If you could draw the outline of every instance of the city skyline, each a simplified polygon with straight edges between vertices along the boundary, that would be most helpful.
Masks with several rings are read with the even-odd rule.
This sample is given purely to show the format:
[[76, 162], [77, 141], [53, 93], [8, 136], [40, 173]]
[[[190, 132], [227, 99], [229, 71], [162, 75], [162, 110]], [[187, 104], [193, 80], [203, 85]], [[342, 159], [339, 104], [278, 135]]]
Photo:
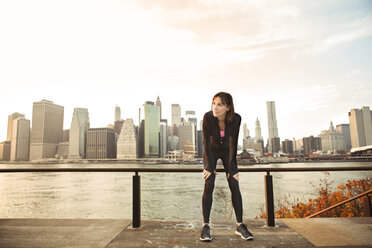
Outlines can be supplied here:
[[[32, 120], [32, 113], [30, 119], [25, 115], [21, 113], [16, 112], [7, 116], [8, 122], [6, 126], [5, 133], [5, 140], [7, 140], [9, 133], [9, 118], [15, 114], [20, 116], [25, 119]], [[246, 123], [243, 119], [240, 127], [240, 131], [239, 138], [244, 138], [243, 131], [244, 133], [244, 127]], [[107, 128], [115, 122], [116, 115], [115, 115], [112, 122], [107, 122], [108, 124], [101, 126], [96, 126], [91, 128]], [[194, 112], [196, 111], [185, 110], [185, 114], [180, 116], [184, 121], [188, 121], [186, 112]], [[303, 136], [301, 137], [282, 137], [284, 141], [284, 139], [296, 138], [296, 140], [302, 139], [307, 136]], [[73, 122], [74, 114], [73, 112], [72, 115], [71, 120], [67, 121], [64, 115], [64, 124], [69, 121], [71, 126], [71, 122]], [[314, 134], [309, 134], [316, 136], [320, 135], [322, 131], [327, 130], [327, 128], [323, 128], [323, 129]], [[117, 109], [121, 106], [116, 105], [113, 109], [114, 114], [117, 114]], [[41, 102], [46, 101], [56, 105], [56, 103], [50, 100], [46, 99], [42, 99]], [[125, 119], [132, 119], [133, 123], [135, 123], [136, 117], [128, 117]], [[334, 125], [349, 125], [349, 121], [346, 123], [337, 123]], [[361, 106], [358, 108], [351, 109], [359, 111], [361, 109], [359, 108], [368, 107], [370, 106]], [[63, 126], [63, 130], [70, 130], [70, 126], [65, 126]], [[256, 119], [255, 124], [255, 132], [257, 132], [257, 123], [258, 119]], [[154, 102], [149, 101], [145, 101], [145, 104], [150, 103], [154, 104]], [[195, 122], [196, 126], [202, 119], [199, 119]], [[250, 137], [255, 139], [257, 134], [253, 135], [253, 137], [251, 133]], [[263, 138], [264, 140], [268, 140], [269, 136]], [[249, 134], [250, 132], [249, 125], [247, 125]], [[85, 110], [89, 112], [89, 108], [84, 108]], [[82, 109], [80, 108], [74, 108], [74, 112], [77, 109]], [[197, 125], [198, 130], [202, 129]], [[134, 125], [139, 127], [138, 123]], [[57, 104], [62, 107], [64, 107], [63, 105]], [[141, 118], [141, 114], [137, 117]], [[169, 123], [169, 119], [163, 119], [168, 121]], [[265, 120], [269, 123], [268, 119]], [[268, 103], [266, 102], [266, 108]], [[260, 129], [260, 135], [262, 132]], [[32, 104], [39, 102], [37, 101]], [[161, 121], [159, 121], [160, 126]], [[32, 125], [29, 127], [32, 128]], [[178, 104], [175, 105], [179, 106]], [[267, 115], [268, 111], [266, 114]], [[267, 134], [268, 136], [268, 131]], [[240, 139], [239, 142], [240, 144]]]
[[137, 123], [138, 108], [146, 101], [155, 101], [158, 95], [162, 103], [162, 117], [171, 123], [171, 104], [180, 104], [183, 118], [187, 110], [195, 110], [198, 123], [210, 108], [212, 95], [220, 91], [227, 91], [233, 95], [236, 112], [242, 116], [242, 120], [252, 132], [256, 118], [261, 121], [262, 136], [267, 139], [266, 101], [275, 101], [277, 119], [281, 140], [317, 135], [329, 126], [330, 120], [336, 125], [349, 123], [348, 110], [372, 105], [371, 75], [372, 37], [372, 5], [370, 1], [324, 1], [315, 3], [307, 1], [215, 1], [191, 1], [185, 2], [153, 1], [70, 1], [45, 3], [41, 1], [7, 2], [0, 3], [0, 21], [3, 25], [3, 37], [0, 41], [0, 78], [1, 86], [0, 105], [0, 140], [5, 141], [8, 116], [16, 112], [24, 114], [26, 119], [32, 120], [32, 103], [45, 98], [64, 107], [64, 129], [69, 129], [74, 108], [87, 108], [90, 114], [91, 127], [104, 127], [109, 123], [113, 124], [114, 109], [117, 104], [121, 107], [122, 119], [131, 118]]

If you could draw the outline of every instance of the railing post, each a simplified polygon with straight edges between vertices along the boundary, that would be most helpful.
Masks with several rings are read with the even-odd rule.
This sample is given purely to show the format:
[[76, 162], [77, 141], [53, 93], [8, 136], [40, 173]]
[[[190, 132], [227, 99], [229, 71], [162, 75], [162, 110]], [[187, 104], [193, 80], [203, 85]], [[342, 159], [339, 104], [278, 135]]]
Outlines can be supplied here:
[[267, 173], [265, 176], [265, 190], [266, 204], [267, 224], [268, 227], [275, 227], [274, 205], [273, 183], [272, 178], [269, 171], [267, 171]]
[[132, 227], [135, 228], [139, 228], [141, 225], [141, 197], [140, 180], [140, 176], [138, 175], [138, 171], [136, 171], [134, 176], [133, 177], [133, 204], [132, 223]]

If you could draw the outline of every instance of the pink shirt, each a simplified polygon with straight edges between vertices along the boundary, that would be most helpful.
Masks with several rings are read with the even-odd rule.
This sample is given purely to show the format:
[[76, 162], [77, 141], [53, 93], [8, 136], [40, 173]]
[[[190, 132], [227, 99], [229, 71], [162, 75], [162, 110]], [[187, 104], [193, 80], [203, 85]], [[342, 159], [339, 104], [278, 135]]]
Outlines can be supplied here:
[[220, 136], [223, 137], [225, 136], [225, 132], [224, 131], [220, 131]]

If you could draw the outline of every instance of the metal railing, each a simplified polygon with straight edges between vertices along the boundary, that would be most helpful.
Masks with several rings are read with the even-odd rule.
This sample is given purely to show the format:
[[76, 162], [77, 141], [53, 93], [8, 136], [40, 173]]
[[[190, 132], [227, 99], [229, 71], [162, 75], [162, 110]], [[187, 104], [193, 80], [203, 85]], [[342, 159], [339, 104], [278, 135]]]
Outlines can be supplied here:
[[370, 189], [365, 192], [351, 198], [338, 203], [331, 206], [325, 209], [311, 215], [305, 218], [312, 218], [321, 214], [328, 211], [345, 204], [354, 200], [358, 199], [362, 197], [366, 197], [367, 199], [367, 213], [369, 216], [370, 217], [372, 216], [371, 199], [369, 195], [370, 194], [372, 194], [372, 189]]
[[[52, 168], [0, 168], [0, 173], [27, 173], [31, 172], [35, 173], [58, 172], [134, 172], [133, 181], [133, 193], [132, 198], [133, 202], [132, 205], [133, 209], [132, 218], [133, 218], [132, 223], [133, 228], [139, 228], [141, 225], [141, 197], [140, 178], [139, 173], [153, 172], [158, 173], [202, 173], [203, 169], [201, 168]], [[275, 227], [274, 201], [273, 182], [271, 172], [311, 172], [334, 171], [367, 171], [372, 170], [372, 166], [362, 166], [348, 167], [343, 167], [262, 167], [246, 168], [242, 167], [238, 169], [240, 173], [253, 172], [266, 172], [265, 179], [265, 200], [267, 217], [266, 220], [267, 226], [271, 227]], [[216, 172], [224, 172], [224, 168], [217, 168]]]

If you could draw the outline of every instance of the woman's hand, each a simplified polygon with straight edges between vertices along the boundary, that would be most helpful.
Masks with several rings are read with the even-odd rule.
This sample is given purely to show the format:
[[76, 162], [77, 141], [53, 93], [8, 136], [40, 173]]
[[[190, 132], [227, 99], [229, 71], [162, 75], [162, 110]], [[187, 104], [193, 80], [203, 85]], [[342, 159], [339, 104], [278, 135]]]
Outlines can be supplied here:
[[210, 176], [211, 174], [212, 173], [204, 169], [203, 172], [203, 176], [204, 180], [207, 180]]
[[238, 182], [239, 180], [239, 173], [237, 173], [232, 177], [235, 178]]

